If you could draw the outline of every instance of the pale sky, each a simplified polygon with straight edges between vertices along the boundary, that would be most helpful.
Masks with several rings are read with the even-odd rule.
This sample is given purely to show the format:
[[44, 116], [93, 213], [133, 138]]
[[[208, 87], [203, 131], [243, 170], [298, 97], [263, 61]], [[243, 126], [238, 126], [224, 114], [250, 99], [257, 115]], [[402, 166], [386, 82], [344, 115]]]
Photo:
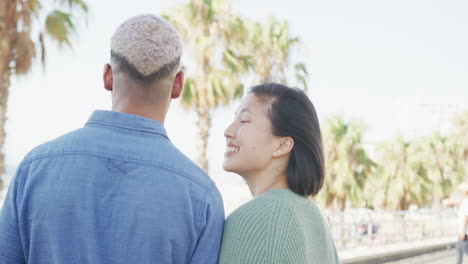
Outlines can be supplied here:
[[[346, 119], [360, 119], [369, 126], [364, 140], [372, 142], [392, 137], [399, 129], [397, 120], [398, 102], [426, 96], [441, 97], [468, 98], [468, 1], [435, 0], [342, 0], [334, 1], [312, 0], [235, 0], [234, 6], [242, 16], [257, 20], [263, 20], [270, 15], [289, 20], [293, 34], [301, 38], [303, 45], [302, 60], [307, 64], [310, 74], [310, 96], [322, 120], [333, 114], [343, 114]], [[103, 66], [109, 60], [109, 38], [118, 25], [131, 16], [149, 12], [159, 14], [167, 8], [183, 1], [109, 0], [89, 1], [91, 13], [87, 25], [79, 27], [73, 50], [49, 46], [47, 67], [45, 73], [39, 64], [27, 76], [13, 79], [9, 103], [6, 146], [7, 164], [17, 165], [28, 151], [45, 141], [82, 126], [94, 109], [110, 109], [110, 94], [103, 89], [101, 77]], [[196, 159], [196, 139], [195, 114], [181, 109], [175, 101], [166, 120], [166, 127], [171, 140], [192, 159]], [[221, 171], [224, 147], [223, 131], [232, 119], [236, 107], [236, 103], [230, 107], [213, 112], [213, 124], [208, 155], [213, 173]]]

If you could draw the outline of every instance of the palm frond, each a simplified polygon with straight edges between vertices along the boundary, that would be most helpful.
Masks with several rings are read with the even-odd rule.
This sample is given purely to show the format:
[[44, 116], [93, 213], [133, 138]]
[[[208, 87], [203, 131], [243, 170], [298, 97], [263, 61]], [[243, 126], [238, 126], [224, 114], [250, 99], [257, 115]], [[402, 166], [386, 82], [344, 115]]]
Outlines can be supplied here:
[[71, 47], [70, 34], [76, 30], [71, 14], [63, 12], [59, 10], [55, 10], [47, 16], [46, 20], [45, 25], [48, 35], [57, 41], [61, 44], [66, 44]]
[[296, 63], [294, 67], [295, 71], [296, 80], [301, 84], [301, 88], [305, 91], [308, 91], [308, 86], [307, 79], [309, 75], [308, 74], [307, 68], [305, 64], [303, 63]]
[[235, 54], [233, 50], [229, 49], [226, 49], [223, 53], [223, 61], [226, 65], [233, 73], [237, 74], [246, 72], [251, 65], [251, 57], [249, 56], [244, 56]]
[[63, 6], [65, 6], [71, 10], [76, 10], [77, 8], [83, 12], [86, 13], [88, 13], [89, 9], [88, 5], [82, 0], [55, 0], [57, 1]]
[[181, 105], [186, 109], [190, 109], [194, 104], [195, 99], [197, 95], [197, 91], [196, 89], [194, 80], [188, 77], [185, 81], [183, 90], [181, 96]]
[[40, 9], [41, 11], [42, 6], [40, 0], [30, 0], [22, 2], [23, 8], [23, 10], [28, 10], [26, 11], [30, 12], [31, 16], [38, 18], [39, 14]]

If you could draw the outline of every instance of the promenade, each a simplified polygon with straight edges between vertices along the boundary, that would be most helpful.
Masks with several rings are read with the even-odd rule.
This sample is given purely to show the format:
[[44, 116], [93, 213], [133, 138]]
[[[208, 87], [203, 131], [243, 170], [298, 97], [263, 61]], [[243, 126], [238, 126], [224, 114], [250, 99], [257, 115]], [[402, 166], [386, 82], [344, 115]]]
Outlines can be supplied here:
[[[437, 238], [418, 241], [401, 242], [387, 245], [361, 246], [351, 249], [340, 250], [339, 254], [342, 264], [363, 264], [386, 263], [446, 263], [455, 263], [456, 256], [455, 247], [456, 237], [451, 237], [449, 238]], [[468, 264], [468, 260], [464, 261]], [[438, 261], [446, 261], [444, 262], [436, 262]]]
[[[454, 248], [446, 250], [442, 250], [414, 257], [395, 261], [387, 262], [383, 262], [390, 264], [456, 264], [456, 253]], [[468, 256], [465, 256], [463, 260], [463, 264], [468, 264]]]
[[[413, 263], [407, 261], [420, 261], [423, 255], [434, 256], [435, 252], [446, 252], [443, 258], [450, 262], [452, 258], [456, 258], [455, 251], [446, 251], [455, 248], [456, 239], [456, 210], [446, 208], [441, 210], [424, 209], [409, 211], [375, 211], [364, 209], [348, 210], [343, 213], [337, 212], [325, 212], [333, 236], [338, 249], [340, 258], [343, 264], [363, 264], [386, 263]], [[429, 263], [426, 259], [416, 263]]]

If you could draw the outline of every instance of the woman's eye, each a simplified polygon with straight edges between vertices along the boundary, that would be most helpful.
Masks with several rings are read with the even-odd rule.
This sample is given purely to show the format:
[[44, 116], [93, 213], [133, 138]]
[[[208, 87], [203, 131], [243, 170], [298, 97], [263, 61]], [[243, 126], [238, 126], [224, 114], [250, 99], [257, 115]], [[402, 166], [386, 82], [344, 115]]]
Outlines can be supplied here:
[[250, 121], [245, 120], [241, 120], [240, 123], [248, 123]]

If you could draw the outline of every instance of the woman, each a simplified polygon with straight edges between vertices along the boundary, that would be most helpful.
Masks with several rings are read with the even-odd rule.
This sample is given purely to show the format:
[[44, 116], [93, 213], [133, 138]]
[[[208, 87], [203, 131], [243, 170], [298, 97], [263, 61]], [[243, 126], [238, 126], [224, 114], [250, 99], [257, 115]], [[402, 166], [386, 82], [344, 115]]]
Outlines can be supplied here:
[[249, 187], [254, 199], [233, 212], [226, 220], [219, 264], [260, 263], [316, 263], [320, 264], [339, 263], [336, 248], [328, 230], [327, 225], [318, 208], [309, 197], [317, 194], [324, 183], [324, 162], [319, 124], [315, 110], [305, 93], [297, 89], [290, 88], [279, 84], [271, 83], [253, 87], [240, 105], [234, 121], [225, 131], [227, 146], [223, 166], [226, 171], [235, 172], [244, 178]]

